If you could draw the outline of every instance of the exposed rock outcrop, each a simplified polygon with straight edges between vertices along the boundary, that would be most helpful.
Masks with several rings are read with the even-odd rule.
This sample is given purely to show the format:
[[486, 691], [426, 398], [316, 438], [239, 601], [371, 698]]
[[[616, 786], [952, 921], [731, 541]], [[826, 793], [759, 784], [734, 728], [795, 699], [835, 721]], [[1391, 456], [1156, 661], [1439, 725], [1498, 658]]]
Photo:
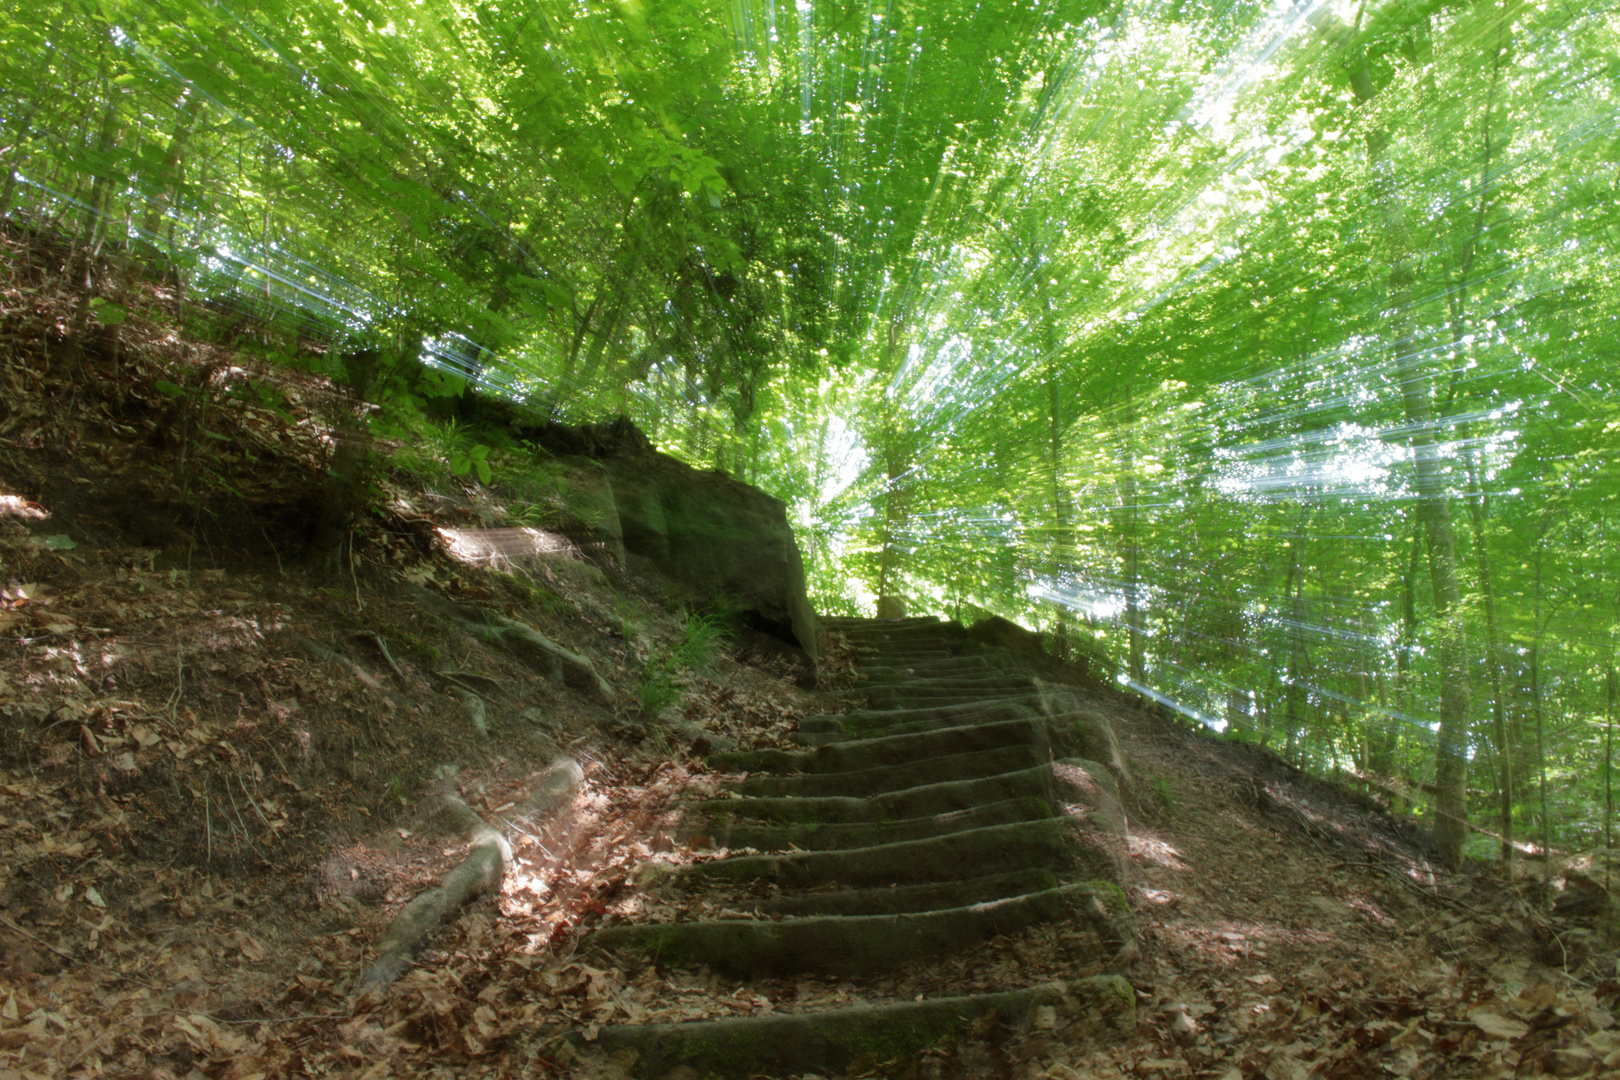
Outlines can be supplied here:
[[641, 559], [648, 568], [679, 582], [707, 601], [737, 604], [753, 627], [797, 645], [814, 660], [816, 655], [816, 616], [806, 596], [803, 563], [782, 502], [718, 471], [700, 471], [658, 451], [632, 423], [623, 419], [578, 427], [550, 424], [513, 427], [517, 434], [560, 455], [565, 502], [574, 519], [570, 537], [588, 551], [632, 568]]

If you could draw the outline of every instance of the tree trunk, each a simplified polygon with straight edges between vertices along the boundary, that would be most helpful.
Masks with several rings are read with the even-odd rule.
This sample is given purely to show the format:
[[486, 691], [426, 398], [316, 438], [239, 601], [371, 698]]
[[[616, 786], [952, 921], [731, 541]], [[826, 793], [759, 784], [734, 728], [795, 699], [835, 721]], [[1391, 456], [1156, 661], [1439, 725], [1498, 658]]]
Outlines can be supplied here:
[[145, 215], [141, 227], [141, 238], [152, 249], [156, 249], [156, 237], [161, 229], [163, 221], [172, 208], [184, 183], [184, 165], [188, 144], [201, 112], [201, 99], [187, 94], [176, 111], [176, 128], [169, 142], [155, 192], [149, 196]]
[[[1390, 136], [1381, 128], [1368, 133], [1369, 168], [1374, 176], [1376, 200], [1384, 213], [1384, 237], [1389, 263], [1387, 297], [1389, 346], [1400, 385], [1413, 459], [1413, 479], [1419, 516], [1425, 531], [1436, 629], [1434, 654], [1441, 680], [1434, 811], [1436, 839], [1446, 864], [1460, 869], [1467, 832], [1466, 782], [1470, 692], [1450, 504], [1445, 488], [1431, 401], [1432, 379], [1422, 371], [1410, 338], [1414, 278], [1405, 208], [1384, 155]], [[1370, 97], [1370, 83], [1363, 88]]]

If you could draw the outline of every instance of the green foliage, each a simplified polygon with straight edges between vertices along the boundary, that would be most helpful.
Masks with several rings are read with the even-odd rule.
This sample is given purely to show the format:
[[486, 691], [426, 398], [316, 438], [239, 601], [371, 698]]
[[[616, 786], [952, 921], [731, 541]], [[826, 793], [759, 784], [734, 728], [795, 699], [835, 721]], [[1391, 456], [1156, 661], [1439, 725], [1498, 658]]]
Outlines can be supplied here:
[[[700, 613], [688, 611], [682, 619], [678, 638], [670, 644], [653, 652], [645, 664], [638, 682], [638, 693], [643, 714], [652, 718], [680, 700], [681, 692], [675, 679], [685, 672], [703, 673], [711, 670], [720, 645], [730, 638], [729, 619], [721, 612]], [[642, 631], [642, 624], [632, 609], [621, 608], [624, 636], [630, 638]]]
[[718, 648], [732, 636], [727, 619], [720, 613], [702, 614], [688, 611], [682, 622], [680, 639], [668, 651], [668, 665], [674, 669], [706, 672], [712, 667]]

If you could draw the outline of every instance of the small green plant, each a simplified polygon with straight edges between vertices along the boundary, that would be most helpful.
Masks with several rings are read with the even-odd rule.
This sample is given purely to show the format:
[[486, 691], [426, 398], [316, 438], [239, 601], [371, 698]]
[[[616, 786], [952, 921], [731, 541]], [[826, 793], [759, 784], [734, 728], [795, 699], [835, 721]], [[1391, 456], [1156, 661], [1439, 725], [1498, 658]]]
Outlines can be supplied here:
[[667, 666], [667, 657], [659, 657], [648, 661], [638, 682], [637, 691], [642, 714], [649, 718], [656, 718], [667, 708], [678, 703], [682, 693], [673, 680], [673, 671]]
[[681, 639], [670, 651], [671, 662], [676, 668], [706, 671], [712, 667], [719, 644], [731, 636], [726, 620], [718, 613], [700, 614], [688, 611], [683, 621]]
[[1169, 780], [1161, 778], [1156, 781], [1155, 789], [1160, 802], [1166, 811], [1173, 814], [1176, 808], [1175, 800]]
[[646, 622], [644, 614], [639, 604], [621, 597], [615, 601], [615, 617], [619, 625], [618, 629], [621, 637], [633, 642], [645, 629]]
[[487, 459], [491, 451], [489, 445], [475, 444], [466, 449], [465, 453], [458, 453], [450, 458], [451, 473], [456, 476], [464, 476], [470, 471], [476, 473], [480, 483], [489, 484], [492, 476], [491, 468]]

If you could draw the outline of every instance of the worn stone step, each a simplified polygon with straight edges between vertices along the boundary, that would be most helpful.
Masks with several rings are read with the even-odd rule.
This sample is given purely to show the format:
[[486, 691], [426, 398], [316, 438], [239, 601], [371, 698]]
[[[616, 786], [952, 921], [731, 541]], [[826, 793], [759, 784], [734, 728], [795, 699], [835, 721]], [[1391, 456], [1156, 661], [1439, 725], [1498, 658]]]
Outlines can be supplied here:
[[955, 659], [955, 654], [945, 647], [875, 651], [859, 653], [852, 660], [858, 672], [863, 671], [868, 667], [884, 667], [903, 666], [914, 663]]
[[[965, 702], [928, 703], [896, 708], [872, 707], [843, 714], [809, 717], [801, 722], [800, 735], [840, 734], [858, 738], [882, 737], [893, 734], [980, 722], [980, 717], [1022, 707], [1043, 715], [1056, 715], [1087, 711], [1072, 693], [1043, 687], [1039, 692]], [[805, 745], [819, 745], [823, 742], [838, 740], [804, 739]]]
[[949, 754], [847, 772], [750, 775], [748, 779], [726, 786], [744, 797], [807, 797], [846, 796], [865, 797], [915, 787], [923, 783], [973, 779], [1035, 766], [1052, 759], [1044, 744], [1019, 743], [964, 753]]
[[1083, 843], [1075, 821], [1068, 818], [1049, 819], [992, 826], [937, 837], [843, 850], [736, 856], [692, 865], [674, 875], [679, 880], [774, 884], [785, 890], [802, 890], [833, 884], [854, 888], [946, 881], [1028, 868], [1046, 868], [1067, 880], [1100, 880], [1117, 876], [1116, 856]]
[[805, 822], [774, 826], [724, 813], [704, 816], [684, 827], [683, 834], [690, 843], [722, 848], [776, 852], [797, 848], [803, 850], [826, 850], [864, 847], [945, 835], [997, 824], [1045, 819], [1054, 815], [1050, 804], [1042, 798], [1026, 797], [977, 806], [969, 809], [896, 821], [831, 823]]
[[880, 620], [867, 617], [853, 616], [829, 616], [820, 616], [820, 622], [822, 626], [842, 632], [864, 632], [874, 630], [882, 630], [907, 629], [918, 626], [938, 627], [945, 621], [933, 615], [903, 617], [896, 619]]
[[[1091, 709], [1080, 708], [1048, 714], [1043, 717], [1048, 743], [1058, 755], [1083, 757], [1103, 763], [1117, 780], [1126, 781], [1129, 776], [1124, 753], [1110, 725], [1103, 716]], [[800, 740], [820, 747], [857, 746], [865, 741], [882, 740], [904, 735], [973, 725], [974, 721], [967, 713], [949, 714], [941, 718], [932, 717], [930, 709], [917, 714], [925, 718], [890, 724], [881, 723], [884, 713], [877, 711], [867, 714], [863, 723], [852, 731], [835, 730], [801, 734]]]
[[759, 821], [836, 823], [899, 820], [963, 811], [982, 804], [1029, 797], [1052, 800], [1056, 779], [1051, 764], [1042, 765], [978, 779], [937, 782], [868, 797], [739, 797], [698, 801], [692, 805], [695, 811], [710, 815], [726, 812]]
[[752, 909], [762, 914], [809, 915], [842, 915], [900, 913], [956, 907], [1055, 888], [1060, 884], [1056, 875], [1047, 869], [1027, 868], [997, 874], [985, 875], [948, 882], [866, 889], [837, 889], [795, 894], [758, 901]]
[[921, 759], [994, 748], [1021, 742], [1044, 742], [1045, 725], [1029, 716], [998, 721], [927, 730], [822, 747], [807, 751], [762, 750], [713, 754], [706, 760], [710, 767], [721, 772], [747, 772], [766, 771], [778, 774], [831, 773], [913, 762]]
[[997, 673], [980, 677], [915, 677], [872, 683], [865, 687], [869, 698], [902, 699], [932, 694], [948, 694], [965, 696], [970, 700], [992, 700], [1009, 696], [1025, 696], [1039, 693], [1042, 684], [1032, 676], [1007, 673]]
[[907, 962], [929, 959], [1017, 932], [1035, 924], [1067, 918], [1085, 923], [1098, 939], [1096, 949], [1085, 960], [1103, 959], [1131, 940], [1128, 905], [1120, 888], [1108, 882], [1081, 882], [1034, 893], [941, 910], [895, 914], [718, 920], [613, 926], [593, 933], [590, 944], [607, 952], [628, 954], [663, 967], [706, 967], [723, 974], [749, 978], [810, 974], [835, 977], [860, 977], [886, 973]]
[[795, 740], [811, 745], [820, 745], [814, 736], [835, 735], [854, 738], [880, 729], [884, 734], [899, 733], [897, 729], [909, 723], [915, 725], [911, 730], [927, 730], [926, 725], [945, 727], [1038, 715], [1042, 699], [1038, 694], [1022, 698], [989, 702], [901, 709], [875, 710], [869, 709], [840, 714], [810, 716], [803, 719]]
[[988, 652], [921, 661], [911, 665], [862, 665], [859, 672], [871, 683], [886, 682], [937, 675], [954, 675], [963, 676], [1016, 671], [1018, 660], [1010, 654], [998, 652]]
[[1015, 1030], [1030, 1030], [1038, 1008], [1051, 1007], [1067, 1039], [1113, 1040], [1128, 1037], [1136, 1028], [1135, 992], [1122, 976], [1105, 975], [992, 993], [851, 1006], [840, 1009], [671, 1024], [607, 1026], [588, 1044], [582, 1032], [570, 1035], [571, 1042], [623, 1060], [629, 1051], [631, 1076], [656, 1080], [684, 1066], [699, 1076], [735, 1080], [761, 1075], [776, 1076], [842, 1072], [857, 1059], [887, 1061], [907, 1055], [967, 1031], [973, 1022], [990, 1017]]
[[1031, 691], [1027, 688], [1009, 688], [996, 692], [938, 689], [892, 690], [886, 687], [876, 687], [867, 692], [868, 699], [873, 708], [961, 704], [996, 701], [1028, 696]]

